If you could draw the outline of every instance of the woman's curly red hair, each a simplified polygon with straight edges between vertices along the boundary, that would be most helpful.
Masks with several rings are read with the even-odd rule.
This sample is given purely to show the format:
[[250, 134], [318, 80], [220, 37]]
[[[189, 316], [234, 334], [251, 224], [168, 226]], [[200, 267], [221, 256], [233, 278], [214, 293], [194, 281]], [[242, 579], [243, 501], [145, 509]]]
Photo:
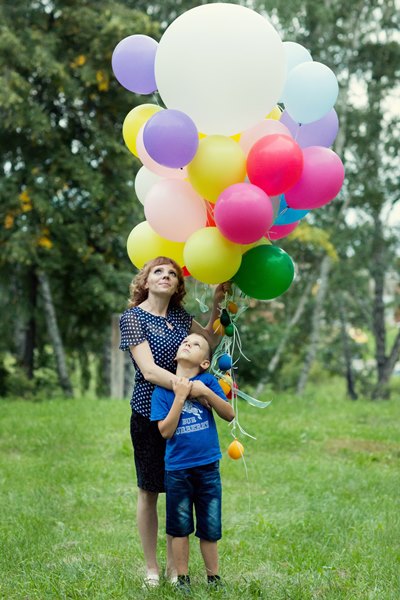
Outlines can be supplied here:
[[148, 291], [145, 287], [149, 273], [155, 267], [159, 265], [171, 264], [176, 271], [178, 279], [178, 288], [170, 300], [169, 306], [181, 306], [184, 297], [186, 293], [184, 278], [181, 267], [172, 259], [164, 256], [160, 256], [147, 262], [142, 268], [132, 281], [129, 287], [130, 296], [128, 300], [128, 308], [131, 308], [140, 304], [146, 300], [148, 296]]

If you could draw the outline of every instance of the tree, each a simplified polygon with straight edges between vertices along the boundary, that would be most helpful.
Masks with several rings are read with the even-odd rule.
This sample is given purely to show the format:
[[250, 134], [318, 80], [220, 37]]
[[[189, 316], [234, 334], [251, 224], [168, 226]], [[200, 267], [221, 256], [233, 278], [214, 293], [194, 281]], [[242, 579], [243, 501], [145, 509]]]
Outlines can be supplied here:
[[142, 99], [122, 89], [112, 76], [110, 61], [112, 50], [122, 38], [135, 32], [157, 36], [158, 28], [146, 15], [125, 6], [124, 2], [98, 1], [51, 1], [25, 2], [17, 0], [1, 6], [0, 55], [1, 72], [0, 99], [0, 140], [3, 176], [0, 182], [1, 255], [0, 270], [2, 286], [6, 291], [11, 280], [21, 305], [23, 351], [19, 354], [28, 374], [32, 376], [34, 348], [38, 344], [39, 358], [47, 338], [42, 333], [44, 329], [44, 305], [38, 297], [37, 277], [39, 272], [46, 277], [52, 292], [54, 313], [63, 343], [68, 350], [83, 353], [98, 351], [111, 313], [121, 309], [132, 269], [125, 252], [125, 240], [131, 228], [141, 219], [133, 188], [133, 178], [139, 164], [125, 148], [120, 134], [125, 114]]

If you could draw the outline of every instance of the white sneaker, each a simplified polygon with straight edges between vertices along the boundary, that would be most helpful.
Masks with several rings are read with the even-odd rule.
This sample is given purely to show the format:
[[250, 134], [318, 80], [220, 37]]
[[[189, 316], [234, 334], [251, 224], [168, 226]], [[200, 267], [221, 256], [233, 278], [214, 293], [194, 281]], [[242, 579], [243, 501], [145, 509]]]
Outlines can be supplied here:
[[171, 584], [176, 584], [178, 580], [177, 572], [175, 570], [169, 574], [167, 570], [165, 570], [165, 579]]
[[146, 574], [145, 578], [144, 578], [142, 587], [145, 588], [154, 588], [159, 586], [159, 575], [156, 573], [151, 573], [151, 572]]

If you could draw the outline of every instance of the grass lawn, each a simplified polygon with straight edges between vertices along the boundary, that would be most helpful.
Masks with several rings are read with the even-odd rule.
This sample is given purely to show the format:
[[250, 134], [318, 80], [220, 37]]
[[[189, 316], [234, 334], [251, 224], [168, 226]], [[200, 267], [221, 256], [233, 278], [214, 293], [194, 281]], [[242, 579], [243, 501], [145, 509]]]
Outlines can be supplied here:
[[[231, 461], [225, 451], [231, 439], [229, 426], [222, 422], [218, 423], [224, 456], [221, 463], [224, 491], [223, 538], [220, 544], [221, 573], [227, 584], [226, 591], [211, 594], [214, 598], [323, 599], [398, 600], [400, 596], [400, 468], [399, 401], [375, 402], [345, 400], [333, 384], [330, 388], [311, 389], [301, 400], [287, 395], [274, 395], [271, 407], [262, 410], [240, 403], [240, 424], [258, 439], [243, 438], [247, 471], [242, 461]], [[142, 557], [135, 524], [136, 487], [128, 428], [129, 402], [82, 399], [35, 403], [0, 400], [0, 597], [6, 599], [99, 599], [174, 598], [178, 595], [167, 583], [152, 591], [141, 590]], [[197, 539], [191, 541], [192, 598], [209, 598]], [[160, 500], [160, 563], [166, 563], [163, 536], [164, 500]]]

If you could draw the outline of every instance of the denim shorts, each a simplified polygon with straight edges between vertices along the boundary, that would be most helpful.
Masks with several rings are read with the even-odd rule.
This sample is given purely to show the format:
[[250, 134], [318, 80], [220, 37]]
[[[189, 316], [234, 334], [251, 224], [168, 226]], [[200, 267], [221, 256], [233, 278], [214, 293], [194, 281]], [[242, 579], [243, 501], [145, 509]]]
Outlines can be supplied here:
[[166, 510], [167, 514], [166, 525], [166, 533], [174, 537], [185, 537], [194, 532], [193, 506], [196, 514], [196, 527], [195, 536], [208, 541], [218, 541], [221, 537], [221, 500], [222, 492], [219, 468], [219, 460], [210, 464], [174, 471], [166, 471], [165, 476], [166, 500]]

